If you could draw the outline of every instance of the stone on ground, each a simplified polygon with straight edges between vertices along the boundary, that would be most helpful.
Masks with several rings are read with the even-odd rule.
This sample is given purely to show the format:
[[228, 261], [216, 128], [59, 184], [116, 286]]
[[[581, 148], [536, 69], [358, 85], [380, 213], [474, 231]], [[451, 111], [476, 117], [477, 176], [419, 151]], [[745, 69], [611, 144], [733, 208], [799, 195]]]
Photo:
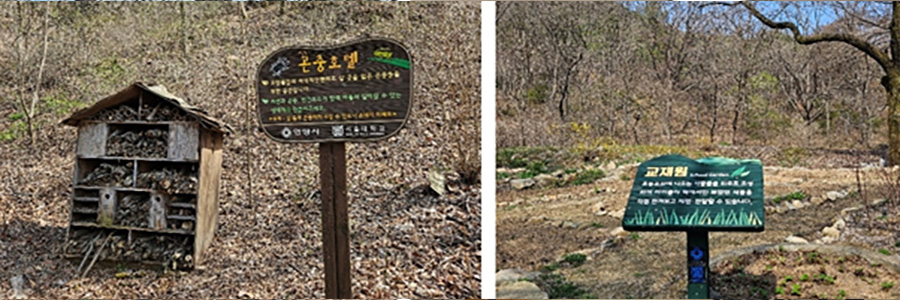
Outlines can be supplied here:
[[519, 179], [511, 180], [510, 183], [513, 188], [517, 190], [521, 190], [529, 188], [535, 185], [535, 180], [530, 178], [525, 178], [527, 179]]
[[542, 187], [549, 187], [554, 185], [557, 179], [553, 176], [549, 174], [540, 174], [536, 176], [535, 175], [534, 179], [537, 184]]
[[837, 229], [833, 227], [830, 226], [828, 227], [823, 228], [822, 233], [825, 237], [830, 237], [836, 239], [840, 236], [840, 231]]
[[496, 294], [497, 299], [548, 299], [547, 293], [541, 290], [538, 286], [531, 282], [525, 281], [517, 281], [517, 282], [498, 286]]
[[785, 238], [785, 241], [789, 243], [804, 244], [809, 244], [809, 243], [806, 239], [792, 235]]
[[496, 273], [495, 277], [496, 279], [496, 284], [498, 285], [509, 282], [510, 283], [519, 281], [523, 277], [525, 273], [518, 269], [505, 269]]
[[843, 198], [847, 196], [847, 192], [834, 191], [830, 191], [826, 193], [825, 198], [830, 201], [835, 201]]
[[624, 228], [620, 226], [620, 227], [615, 228], [610, 231], [609, 234], [615, 237], [619, 237], [620, 238], [628, 236], [628, 232], [624, 230]]

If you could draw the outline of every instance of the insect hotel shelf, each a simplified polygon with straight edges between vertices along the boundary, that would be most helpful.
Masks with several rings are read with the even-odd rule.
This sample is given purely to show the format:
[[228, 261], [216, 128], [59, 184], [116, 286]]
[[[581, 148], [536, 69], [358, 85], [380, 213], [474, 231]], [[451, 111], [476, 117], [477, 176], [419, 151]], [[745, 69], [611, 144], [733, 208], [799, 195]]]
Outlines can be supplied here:
[[216, 228], [219, 180], [221, 173], [223, 135], [231, 132], [230, 127], [208, 116], [201, 110], [170, 94], [162, 86], [146, 86], [137, 82], [122, 91], [72, 115], [63, 123], [78, 127], [71, 205], [71, 212], [65, 254], [73, 258], [98, 257], [105, 261], [128, 262], [157, 265], [178, 269], [189, 269], [203, 261], [203, 254], [210, 245]]

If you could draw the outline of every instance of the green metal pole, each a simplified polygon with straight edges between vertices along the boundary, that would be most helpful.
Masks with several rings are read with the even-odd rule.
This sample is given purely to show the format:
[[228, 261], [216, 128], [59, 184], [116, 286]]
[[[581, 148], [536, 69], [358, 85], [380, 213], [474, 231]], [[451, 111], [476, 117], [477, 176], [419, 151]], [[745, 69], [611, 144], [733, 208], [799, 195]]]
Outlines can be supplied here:
[[709, 260], [708, 231], [687, 231], [687, 249], [688, 299], [709, 299], [709, 291], [708, 274]]

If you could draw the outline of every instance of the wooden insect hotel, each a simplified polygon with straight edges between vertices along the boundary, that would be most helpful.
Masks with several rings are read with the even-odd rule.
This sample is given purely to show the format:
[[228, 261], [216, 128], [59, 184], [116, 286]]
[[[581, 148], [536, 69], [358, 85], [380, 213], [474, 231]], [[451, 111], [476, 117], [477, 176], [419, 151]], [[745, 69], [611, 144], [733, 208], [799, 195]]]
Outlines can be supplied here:
[[219, 185], [222, 169], [224, 135], [231, 133], [231, 128], [168, 92], [163, 86], [152, 86], [136, 83], [123, 90], [75, 113], [62, 123], [78, 128], [77, 144], [71, 198], [71, 212], [65, 251], [67, 257], [90, 261], [120, 262], [155, 265], [175, 269], [189, 269], [202, 263], [204, 251], [209, 247], [216, 229]]

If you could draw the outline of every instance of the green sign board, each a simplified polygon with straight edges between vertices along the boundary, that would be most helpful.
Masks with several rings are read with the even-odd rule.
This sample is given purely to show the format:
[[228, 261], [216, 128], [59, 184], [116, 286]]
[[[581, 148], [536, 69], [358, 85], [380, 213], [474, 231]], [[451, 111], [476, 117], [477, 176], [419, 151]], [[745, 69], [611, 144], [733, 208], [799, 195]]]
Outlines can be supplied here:
[[763, 183], [762, 163], [758, 160], [739, 160], [724, 158], [707, 158], [694, 160], [678, 155], [665, 155], [643, 163], [638, 167], [637, 174], [628, 201], [623, 221], [623, 229], [631, 231], [764, 231]]

